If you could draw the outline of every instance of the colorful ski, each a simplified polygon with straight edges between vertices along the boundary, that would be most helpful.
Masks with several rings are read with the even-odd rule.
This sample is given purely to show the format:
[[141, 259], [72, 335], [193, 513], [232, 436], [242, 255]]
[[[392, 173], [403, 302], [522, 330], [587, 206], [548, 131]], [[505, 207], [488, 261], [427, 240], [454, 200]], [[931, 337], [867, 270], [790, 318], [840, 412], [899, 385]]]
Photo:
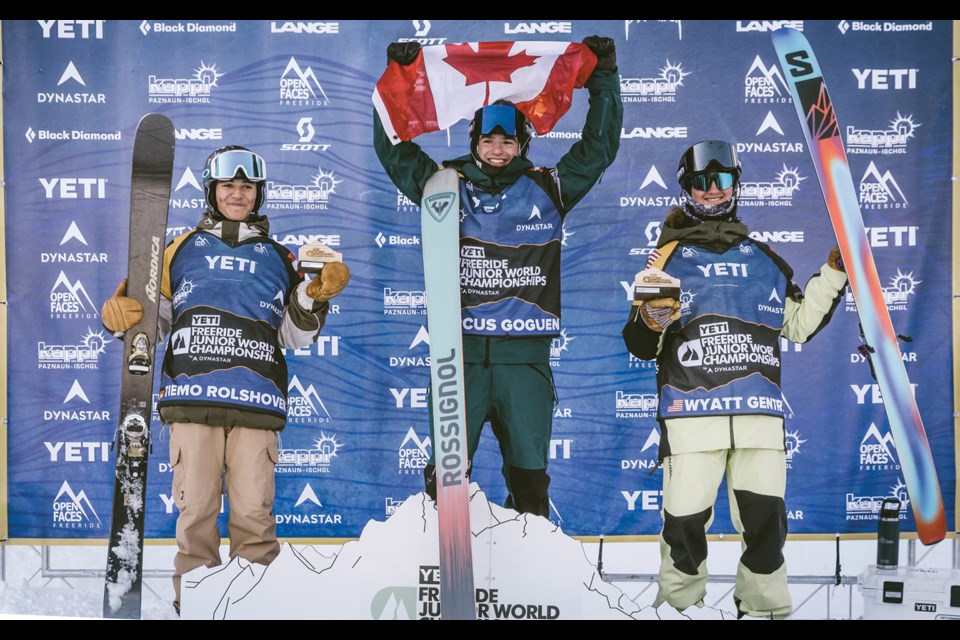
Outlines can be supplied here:
[[476, 619], [472, 555], [472, 535], [470, 526], [469, 481], [467, 477], [467, 443], [462, 344], [459, 269], [459, 188], [457, 172], [444, 168], [431, 176], [424, 188], [421, 206], [421, 217], [424, 273], [431, 362], [432, 445], [436, 460], [439, 548], [441, 619]]
[[898, 344], [868, 240], [838, 123], [818, 62], [805, 36], [794, 29], [782, 28], [772, 33], [772, 39], [793, 98], [836, 236], [857, 308], [865, 340], [873, 350], [871, 357], [900, 461], [920, 540], [926, 546], [945, 539], [946, 521], [944, 506], [933, 457]]
[[119, 419], [114, 449], [116, 457], [114, 491], [103, 606], [104, 618], [141, 618], [142, 567], [147, 470], [155, 372], [154, 361], [158, 323], [162, 263], [173, 168], [175, 138], [173, 123], [163, 114], [152, 113], [143, 117], [138, 126], [134, 142], [132, 163], [127, 283], [127, 295], [138, 300], [144, 309], [141, 322], [125, 333]]

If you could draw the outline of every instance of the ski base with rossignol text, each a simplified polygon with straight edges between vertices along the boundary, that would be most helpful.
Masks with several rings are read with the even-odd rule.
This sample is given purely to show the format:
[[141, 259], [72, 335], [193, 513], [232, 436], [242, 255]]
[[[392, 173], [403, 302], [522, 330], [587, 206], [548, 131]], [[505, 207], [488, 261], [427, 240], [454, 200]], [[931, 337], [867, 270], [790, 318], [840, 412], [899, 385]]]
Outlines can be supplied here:
[[476, 618], [470, 513], [466, 412], [461, 328], [459, 232], [459, 179], [454, 169], [443, 169], [432, 175], [425, 185], [421, 205], [421, 219], [427, 318], [430, 338], [432, 424], [431, 441], [435, 459], [438, 515], [441, 619], [460, 620]]

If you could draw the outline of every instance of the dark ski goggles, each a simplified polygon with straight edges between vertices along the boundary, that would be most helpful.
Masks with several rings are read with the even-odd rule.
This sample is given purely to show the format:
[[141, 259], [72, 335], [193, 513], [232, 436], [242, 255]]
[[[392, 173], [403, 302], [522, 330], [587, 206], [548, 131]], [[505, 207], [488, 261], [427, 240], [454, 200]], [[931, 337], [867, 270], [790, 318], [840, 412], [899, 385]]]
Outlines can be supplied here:
[[699, 191], [709, 191], [711, 184], [715, 182], [719, 190], [724, 190], [733, 186], [735, 182], [735, 175], [730, 172], [710, 172], [694, 174], [691, 178], [690, 183], [691, 187]]
[[[507, 136], [517, 137], [517, 111], [515, 107], [509, 105], [497, 104], [484, 107], [481, 111], [479, 135], [489, 135], [493, 133], [501, 133]], [[502, 131], [495, 131], [499, 128]]]
[[[219, 181], [228, 181], [234, 179], [241, 170], [249, 182], [257, 182], [264, 181], [266, 176], [264, 160], [258, 154], [245, 150], [231, 150], [218, 155], [210, 162], [209, 170], [210, 174], [209, 178]], [[209, 177], [204, 175], [204, 179]]]

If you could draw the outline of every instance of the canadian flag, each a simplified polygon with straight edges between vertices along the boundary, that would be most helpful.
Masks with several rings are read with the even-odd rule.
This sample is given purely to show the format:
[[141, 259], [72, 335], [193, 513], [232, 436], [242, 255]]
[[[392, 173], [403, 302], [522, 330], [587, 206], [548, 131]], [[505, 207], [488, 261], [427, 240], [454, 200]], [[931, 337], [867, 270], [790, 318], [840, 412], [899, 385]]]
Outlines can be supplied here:
[[528, 118], [539, 135], [549, 132], [571, 105], [573, 90], [585, 84], [596, 64], [596, 57], [586, 45], [579, 43], [525, 41], [521, 42], [477, 42], [423, 46], [416, 59], [407, 66], [391, 61], [376, 85], [373, 102], [387, 133], [394, 144], [410, 140], [423, 133], [446, 129], [462, 119], [470, 120], [477, 109], [501, 99], [511, 100]]

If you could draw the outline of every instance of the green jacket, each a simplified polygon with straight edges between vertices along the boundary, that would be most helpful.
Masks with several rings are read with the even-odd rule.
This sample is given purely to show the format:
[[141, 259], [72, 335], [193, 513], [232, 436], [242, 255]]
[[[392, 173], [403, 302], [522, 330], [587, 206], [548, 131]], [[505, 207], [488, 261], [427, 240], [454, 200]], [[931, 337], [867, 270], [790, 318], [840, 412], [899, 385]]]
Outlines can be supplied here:
[[[559, 161], [555, 169], [556, 181], [563, 206], [562, 215], [571, 210], [589, 191], [616, 157], [619, 148], [623, 113], [618, 72], [595, 71], [585, 85], [590, 94], [588, 110], [581, 137]], [[374, 147], [380, 161], [388, 175], [400, 191], [415, 204], [419, 205], [425, 183], [441, 166], [431, 158], [413, 141], [392, 144], [384, 130], [378, 114], [374, 112]], [[453, 166], [462, 165], [462, 176], [482, 189], [497, 191], [515, 182], [523, 171], [533, 169], [533, 165], [526, 159], [518, 158], [495, 179], [486, 175], [474, 164], [469, 155], [442, 163]]]
[[[495, 178], [484, 174], [468, 154], [439, 164], [412, 141], [393, 144], [385, 132], [378, 114], [374, 111], [374, 149], [387, 174], [402, 193], [418, 206], [421, 201], [423, 188], [429, 178], [442, 166], [454, 166], [463, 178], [483, 190], [495, 193], [511, 185], [527, 171], [539, 171], [545, 179], [538, 181], [546, 187], [564, 215], [572, 209], [590, 190], [614, 160], [619, 149], [623, 111], [618, 73], [613, 71], [595, 71], [585, 85], [589, 92], [588, 110], [581, 137], [552, 169], [536, 169], [528, 159], [518, 157]], [[550, 338], [521, 338], [464, 336], [464, 357], [466, 362], [487, 362], [510, 363], [545, 362], [549, 359]]]

